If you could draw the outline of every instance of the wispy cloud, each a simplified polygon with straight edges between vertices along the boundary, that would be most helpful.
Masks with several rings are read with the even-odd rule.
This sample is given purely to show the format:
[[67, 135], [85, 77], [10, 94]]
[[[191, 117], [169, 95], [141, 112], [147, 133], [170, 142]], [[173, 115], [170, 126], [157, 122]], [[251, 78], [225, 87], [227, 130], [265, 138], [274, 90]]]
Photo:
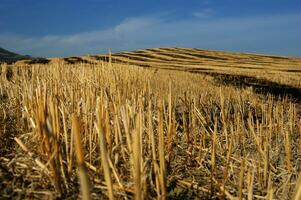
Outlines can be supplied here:
[[137, 31], [141, 30], [141, 29], [156, 25], [157, 24], [161, 22], [159, 19], [155, 18], [127, 18], [121, 23], [117, 25], [114, 29], [117, 33], [120, 33]]
[[13, 34], [0, 34], [0, 46], [15, 50], [16, 51], [21, 53], [30, 54], [37, 56], [65, 56], [72, 55], [98, 53], [107, 51], [110, 48], [121, 50], [136, 46], [135, 42], [136, 36], [140, 34], [138, 37], [145, 36], [145, 30], [150, 29], [162, 24], [160, 20], [156, 18], [151, 18], [141, 17], [139, 18], [127, 18], [119, 24], [109, 29], [86, 32], [69, 35], [49, 35], [42, 37], [29, 37]]
[[209, 8], [205, 8], [205, 9], [198, 11], [193, 12], [192, 15], [195, 17], [203, 19], [206, 18], [212, 17], [215, 13], [215, 11], [213, 9]]
[[128, 18], [116, 25], [108, 29], [89, 32], [78, 33], [69, 35], [50, 35], [42, 37], [30, 37], [11, 34], [0, 34], [0, 46], [25, 54], [30, 54], [36, 56], [62, 56], [92, 54], [107, 52], [107, 48], [111, 48], [115, 51], [130, 50], [134, 49], [167, 46], [197, 47], [202, 48], [241, 51], [279, 54], [294, 55], [301, 55], [301, 46], [299, 40], [299, 36], [301, 32], [300, 24], [301, 14], [288, 14], [286, 15], [265, 16], [238, 18], [228, 18], [224, 19], [214, 18], [207, 20], [201, 19], [197, 17], [179, 21], [172, 21], [159, 17], [144, 17]]

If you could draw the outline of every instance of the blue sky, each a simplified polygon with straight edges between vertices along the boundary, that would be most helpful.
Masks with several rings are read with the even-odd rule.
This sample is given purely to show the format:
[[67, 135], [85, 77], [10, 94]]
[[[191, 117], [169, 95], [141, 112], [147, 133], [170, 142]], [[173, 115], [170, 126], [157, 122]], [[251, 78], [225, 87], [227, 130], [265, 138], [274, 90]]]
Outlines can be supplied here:
[[37, 0], [0, 0], [0, 47], [23, 54], [28, 54], [34, 56], [44, 56], [49, 57], [94, 54], [107, 52], [109, 47], [114, 51], [132, 50], [155, 47], [175, 46], [180, 47], [194, 47], [208, 49], [262, 53], [297, 56], [301, 56], [301, 0], [151, 0]]

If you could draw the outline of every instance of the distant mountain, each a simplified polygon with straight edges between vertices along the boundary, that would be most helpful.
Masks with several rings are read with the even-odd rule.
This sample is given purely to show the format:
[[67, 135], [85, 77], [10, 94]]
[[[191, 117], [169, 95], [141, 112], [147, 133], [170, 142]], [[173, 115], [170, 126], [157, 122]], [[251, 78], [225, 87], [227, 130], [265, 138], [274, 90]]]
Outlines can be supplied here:
[[0, 63], [4, 63], [4, 62], [8, 63], [12, 63], [17, 61], [20, 60], [26, 59], [30, 59], [31, 57], [27, 55], [26, 56], [11, 52], [0, 47]]

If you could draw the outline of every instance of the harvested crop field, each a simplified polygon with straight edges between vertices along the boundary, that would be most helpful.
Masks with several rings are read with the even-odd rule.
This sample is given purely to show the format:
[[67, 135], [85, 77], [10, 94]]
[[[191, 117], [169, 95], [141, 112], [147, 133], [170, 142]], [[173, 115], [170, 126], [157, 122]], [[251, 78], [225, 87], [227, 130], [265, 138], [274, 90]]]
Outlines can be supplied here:
[[2, 198], [37, 199], [77, 199], [233, 199], [301, 199], [301, 58], [251, 54], [246, 54], [183, 48], [157, 48], [135, 51], [91, 56], [20, 61], [12, 65], [1, 64], [0, 95], [0, 193]]

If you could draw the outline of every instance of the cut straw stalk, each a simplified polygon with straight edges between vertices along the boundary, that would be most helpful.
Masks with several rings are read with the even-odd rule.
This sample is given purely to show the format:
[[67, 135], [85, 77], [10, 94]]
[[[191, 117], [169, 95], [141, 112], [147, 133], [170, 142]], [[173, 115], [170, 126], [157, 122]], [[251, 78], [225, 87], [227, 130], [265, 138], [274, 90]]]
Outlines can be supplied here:
[[166, 180], [165, 155], [165, 149], [164, 134], [163, 109], [163, 104], [161, 100], [159, 103], [159, 111], [158, 115], [159, 121], [159, 128], [158, 126], [159, 132], [159, 147], [158, 152], [159, 150], [160, 172], [160, 176], [159, 181], [160, 179], [161, 193], [161, 197], [162, 199], [166, 199]]
[[245, 163], [245, 159], [242, 159], [241, 164], [240, 170], [239, 181], [238, 195], [238, 199], [241, 200], [243, 199], [243, 187], [244, 179]]
[[138, 200], [143, 199], [142, 185], [141, 178], [141, 169], [142, 163], [141, 165], [142, 160], [141, 149], [141, 137], [139, 129], [140, 129], [139, 125], [140, 115], [141, 114], [139, 114], [136, 120], [136, 127], [134, 132], [133, 143], [133, 148], [132, 146], [133, 152], [133, 172], [135, 187], [135, 199]]
[[216, 148], [217, 132], [217, 120], [215, 120], [214, 130], [212, 138], [211, 151], [211, 195], [213, 195], [214, 191], [214, 186], [213, 179], [215, 178], [215, 174], [216, 158]]
[[299, 172], [298, 177], [297, 184], [296, 182], [295, 190], [292, 200], [300, 200], [301, 198], [301, 172]]
[[155, 180], [156, 192], [159, 197], [160, 195], [160, 183], [159, 176], [158, 176], [160, 172], [159, 171], [159, 166], [157, 162], [156, 145], [155, 139], [152, 122], [152, 106], [153, 105], [149, 104], [148, 117], [149, 125], [148, 129], [150, 150], [152, 155], [152, 157], [153, 171], [155, 175]]
[[98, 124], [95, 126], [98, 134], [99, 136], [99, 144], [100, 146], [102, 166], [104, 174], [105, 181], [108, 189], [107, 191], [107, 195], [110, 200], [114, 199], [113, 188], [112, 180], [111, 177], [111, 173], [109, 165], [110, 160], [108, 151], [107, 146], [107, 144], [112, 145], [110, 144], [111, 140], [111, 136], [110, 134], [111, 132], [109, 126], [110, 126], [108, 120], [109, 120], [109, 116], [108, 112], [104, 109], [104, 105], [101, 102], [101, 97], [99, 97], [97, 101], [98, 106], [97, 115]]
[[[227, 184], [228, 179], [230, 164], [230, 158], [232, 150], [233, 140], [234, 134], [231, 134], [231, 138], [226, 151], [227, 151], [226, 160], [226, 165], [224, 173], [224, 180], [222, 184], [222, 188], [225, 188], [226, 182]], [[232, 131], [233, 133], [233, 127], [231, 127]]]
[[285, 131], [285, 137], [284, 135], [285, 143], [284, 142], [285, 147], [286, 159], [287, 165], [287, 169], [290, 173], [292, 170], [292, 165], [291, 161], [292, 157], [291, 150], [291, 145], [289, 133], [288, 131]]
[[75, 143], [75, 149], [77, 161], [78, 169], [78, 173], [80, 181], [82, 196], [83, 199], [86, 200], [90, 199], [90, 191], [88, 175], [87, 170], [85, 165], [83, 147], [82, 149], [81, 140], [80, 129], [80, 125], [78, 117], [74, 114], [73, 113], [72, 122], [72, 130], [74, 135]]
[[247, 188], [248, 192], [247, 194], [248, 198], [246, 199], [251, 200], [253, 199], [253, 192], [254, 182], [254, 178], [255, 170], [251, 168], [248, 170], [247, 179]]
[[172, 115], [172, 99], [171, 88], [171, 84], [169, 81], [169, 87], [168, 104], [168, 147], [169, 159], [170, 159], [172, 152], [173, 133]]
[[96, 129], [99, 135], [99, 141], [101, 154], [102, 166], [104, 173], [105, 180], [108, 190], [108, 194], [107, 194], [110, 200], [114, 199], [112, 182], [110, 173], [111, 174], [109, 166], [107, 149], [106, 144], [103, 128], [100, 124], [100, 121], [98, 127], [96, 127]]
[[56, 129], [54, 126], [54, 121], [56, 117], [54, 113], [49, 111], [52, 103], [47, 104], [47, 99], [49, 99], [52, 97], [47, 97], [45, 92], [42, 96], [43, 91], [46, 91], [46, 85], [44, 85], [44, 90], [39, 88], [36, 92], [36, 101], [37, 105], [36, 109], [36, 120], [38, 123], [38, 129], [39, 137], [42, 142], [41, 148], [43, 152], [47, 157], [53, 177], [53, 181], [55, 189], [60, 195], [64, 192], [61, 184], [61, 180], [59, 156], [60, 152], [59, 153], [58, 139], [55, 133]]

